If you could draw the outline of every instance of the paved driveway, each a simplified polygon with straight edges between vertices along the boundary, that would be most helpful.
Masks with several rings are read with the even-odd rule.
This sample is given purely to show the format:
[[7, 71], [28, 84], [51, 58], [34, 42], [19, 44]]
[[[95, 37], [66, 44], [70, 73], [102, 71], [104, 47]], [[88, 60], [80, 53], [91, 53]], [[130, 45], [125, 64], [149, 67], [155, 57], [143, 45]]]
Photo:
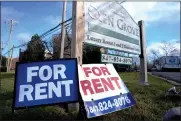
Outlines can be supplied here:
[[181, 83], [181, 72], [150, 72], [154, 75], [156, 75], [167, 79], [175, 81]]

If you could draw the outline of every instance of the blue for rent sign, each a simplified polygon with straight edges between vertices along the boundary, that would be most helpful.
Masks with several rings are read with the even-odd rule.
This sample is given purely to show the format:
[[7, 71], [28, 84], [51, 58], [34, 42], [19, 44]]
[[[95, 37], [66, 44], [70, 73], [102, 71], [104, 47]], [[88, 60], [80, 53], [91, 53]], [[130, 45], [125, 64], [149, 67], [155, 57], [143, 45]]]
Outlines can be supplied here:
[[23, 63], [18, 63], [16, 69], [15, 85], [14, 90], [14, 101], [13, 106], [15, 109], [19, 108], [36, 106], [41, 105], [46, 105], [59, 103], [66, 102], [74, 102], [78, 101], [78, 91], [79, 93], [78, 84], [78, 77], [77, 64], [77, 60], [75, 59], [64, 59], [60, 60], [51, 60], [39, 62]]

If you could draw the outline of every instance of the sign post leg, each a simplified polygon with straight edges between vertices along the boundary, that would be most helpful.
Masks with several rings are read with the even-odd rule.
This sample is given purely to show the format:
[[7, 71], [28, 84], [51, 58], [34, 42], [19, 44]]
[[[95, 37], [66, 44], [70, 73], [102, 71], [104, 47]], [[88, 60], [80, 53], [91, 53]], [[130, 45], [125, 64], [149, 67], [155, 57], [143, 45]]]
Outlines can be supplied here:
[[15, 111], [16, 110], [12, 109], [12, 118], [14, 121], [15, 117]]
[[145, 31], [144, 20], [143, 22], [142, 20], [138, 22], [140, 29], [140, 43], [141, 47], [140, 62], [140, 84], [143, 85], [149, 85], [147, 77], [147, 68], [146, 53], [146, 42]]
[[[79, 104], [80, 102], [79, 110], [78, 114], [76, 118], [78, 120], [82, 120], [86, 121], [87, 120], [87, 116], [86, 111], [84, 106], [83, 101], [81, 98], [80, 100]], [[80, 94], [80, 96], [81, 96], [81, 95]]]
[[[71, 58], [77, 58], [77, 60], [78, 64], [82, 64], [82, 45], [83, 47], [82, 43], [84, 39], [84, 29], [85, 25], [84, 20], [85, 22], [84, 9], [84, 2], [79, 1], [77, 2], [78, 1], [73, 1], [72, 6], [73, 4], [72, 13], [72, 33], [71, 50]], [[77, 114], [79, 111], [79, 103], [70, 103], [72, 104], [68, 104], [68, 108], [69, 112], [73, 112], [72, 111]]]

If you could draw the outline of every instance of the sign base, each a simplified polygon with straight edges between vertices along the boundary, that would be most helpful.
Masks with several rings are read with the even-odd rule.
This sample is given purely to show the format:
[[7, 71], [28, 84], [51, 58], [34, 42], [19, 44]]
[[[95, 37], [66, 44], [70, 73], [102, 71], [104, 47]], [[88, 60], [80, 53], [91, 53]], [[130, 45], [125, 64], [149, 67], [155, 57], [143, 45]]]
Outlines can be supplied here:
[[145, 86], [149, 86], [150, 84], [151, 83], [141, 81], [140, 84], [140, 85]]

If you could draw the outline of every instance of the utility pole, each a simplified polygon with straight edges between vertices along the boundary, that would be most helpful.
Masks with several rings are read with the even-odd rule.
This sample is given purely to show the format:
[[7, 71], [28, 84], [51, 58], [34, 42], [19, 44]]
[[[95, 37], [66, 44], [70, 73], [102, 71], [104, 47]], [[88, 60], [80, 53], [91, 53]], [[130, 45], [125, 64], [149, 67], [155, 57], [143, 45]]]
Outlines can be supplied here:
[[12, 31], [13, 25], [15, 21], [14, 20], [10, 20], [10, 29], [9, 40], [9, 44], [8, 51], [9, 49], [8, 56], [7, 68], [7, 72], [9, 72], [9, 68], [10, 60], [10, 50], [12, 46]]
[[[66, 12], [66, 2], [67, 4], [66, 0], [63, 2], [63, 6], [62, 17], [62, 27], [61, 36], [61, 40], [60, 53], [60, 58], [64, 58], [64, 47], [65, 43], [64, 45], [65, 41], [65, 26]], [[68, 104], [67, 103], [63, 103], [65, 104], [63, 105], [66, 111], [68, 111]]]
[[10, 59], [9, 70], [11, 69], [12, 61], [13, 51], [14, 53], [13, 49], [14, 51], [14, 45], [12, 48], [12, 51]]
[[61, 39], [61, 45], [60, 58], [63, 58], [64, 56], [64, 50], [65, 36], [65, 26], [66, 12], [66, 1], [64, 1], [63, 6], [62, 19], [62, 26]]

